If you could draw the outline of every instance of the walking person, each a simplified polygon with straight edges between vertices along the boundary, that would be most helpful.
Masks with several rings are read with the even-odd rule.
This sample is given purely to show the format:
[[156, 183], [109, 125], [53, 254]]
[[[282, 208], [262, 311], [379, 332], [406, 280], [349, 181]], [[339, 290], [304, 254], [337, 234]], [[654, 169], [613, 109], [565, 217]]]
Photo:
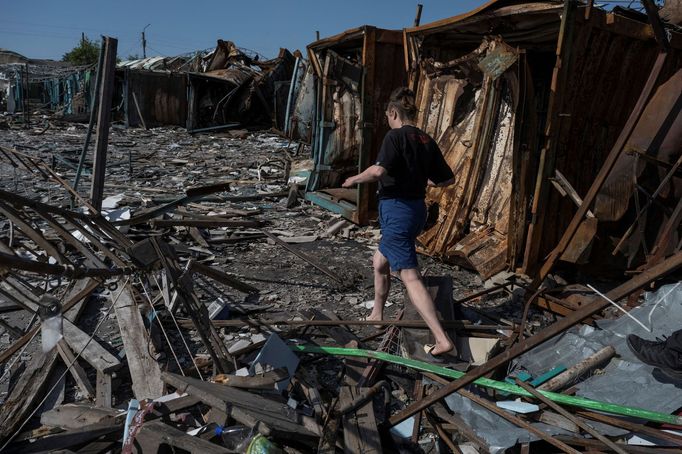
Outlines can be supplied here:
[[446, 186], [453, 183], [454, 176], [435, 141], [413, 124], [417, 113], [414, 93], [406, 88], [398, 88], [392, 93], [385, 113], [391, 130], [386, 134], [375, 163], [360, 174], [350, 177], [343, 183], [343, 187], [351, 187], [357, 184], [378, 182], [379, 216], [382, 238], [373, 259], [375, 295], [373, 310], [366, 320], [382, 320], [384, 307], [390, 288], [390, 271], [398, 272], [407, 290], [409, 298], [433, 334], [436, 344], [425, 346], [425, 352], [438, 360], [440, 355], [455, 355], [455, 345], [443, 328], [438, 318], [434, 303], [421, 278], [418, 266], [415, 244], [416, 238], [423, 228], [426, 220], [425, 191], [427, 186]]

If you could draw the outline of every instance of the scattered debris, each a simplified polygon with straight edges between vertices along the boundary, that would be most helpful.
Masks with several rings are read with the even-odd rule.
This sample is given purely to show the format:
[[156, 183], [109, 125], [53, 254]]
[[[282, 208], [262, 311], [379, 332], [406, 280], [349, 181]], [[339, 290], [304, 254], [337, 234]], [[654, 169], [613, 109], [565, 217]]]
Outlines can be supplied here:
[[[8, 80], [0, 146], [0, 451], [5, 452], [288, 452], [636, 452], [678, 452], [682, 442], [681, 381], [639, 360], [626, 344], [626, 335], [666, 336], [682, 324], [680, 228], [681, 33], [671, 25], [660, 23], [653, 2], [644, 0], [646, 15], [619, 6], [609, 13], [592, 4], [492, 1], [469, 13], [426, 24], [399, 31], [365, 26], [311, 43], [307, 59], [282, 49], [277, 59], [264, 60], [222, 39], [213, 51], [188, 58], [153, 58], [115, 63], [116, 40], [105, 38], [94, 84], [94, 69], [39, 65], [2, 52], [0, 81]], [[458, 358], [438, 364], [427, 361], [423, 347], [434, 339], [395, 276], [383, 320], [365, 320], [374, 298], [371, 259], [379, 236], [371, 187], [339, 190], [342, 178], [371, 164], [386, 128], [380, 120], [390, 90], [406, 83], [415, 89], [420, 110], [417, 124], [437, 140], [459, 179], [455, 186], [429, 190], [430, 217], [421, 240], [423, 277], [445, 327], [457, 343]], [[88, 153], [92, 131], [97, 140]]]

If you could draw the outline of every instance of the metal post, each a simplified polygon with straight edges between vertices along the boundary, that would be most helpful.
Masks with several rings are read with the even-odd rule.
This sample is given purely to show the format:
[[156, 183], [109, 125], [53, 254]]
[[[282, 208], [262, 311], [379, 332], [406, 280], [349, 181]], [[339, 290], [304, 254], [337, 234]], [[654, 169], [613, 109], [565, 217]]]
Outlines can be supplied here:
[[99, 93], [99, 104], [97, 120], [97, 132], [95, 153], [93, 159], [93, 166], [91, 192], [90, 198], [95, 209], [101, 211], [106, 164], [106, 157], [108, 142], [110, 117], [114, 85], [117, 45], [117, 40], [109, 37], [103, 37], [104, 45], [104, 62]]
[[423, 7], [423, 4], [417, 4], [416, 16], [415, 17], [413, 26], [416, 27], [420, 25], [421, 16]]
[[148, 24], [143, 28], [142, 35], [142, 42], [143, 54], [143, 58], [146, 58], [146, 39], [145, 32], [146, 28], [150, 26], [152, 24]]
[[91, 100], [90, 107], [90, 117], [84, 145], [80, 155], [79, 162], [74, 180], [73, 187], [74, 191], [77, 191], [89, 144], [96, 119], [96, 113], [98, 106], [99, 97], [104, 61], [104, 53], [105, 49], [104, 44], [104, 40], [102, 40], [101, 46], [99, 54], [97, 70], [95, 80], [95, 84], [94, 95]]

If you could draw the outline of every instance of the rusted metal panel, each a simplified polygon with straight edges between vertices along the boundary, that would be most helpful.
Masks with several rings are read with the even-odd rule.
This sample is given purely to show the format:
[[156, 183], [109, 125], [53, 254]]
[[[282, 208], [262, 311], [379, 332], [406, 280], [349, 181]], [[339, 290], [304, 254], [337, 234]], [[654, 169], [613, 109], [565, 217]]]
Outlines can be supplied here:
[[[185, 126], [187, 119], [187, 79], [185, 74], [178, 73], [138, 70], [126, 70], [124, 85], [125, 89], [124, 98], [127, 106], [125, 122], [128, 127], [142, 126], [142, 120], [148, 128], [169, 125]], [[137, 101], [142, 119], [138, 113], [133, 95]]]
[[[673, 121], [678, 124], [682, 124], [680, 112], [680, 93], [682, 93], [682, 71], [678, 71], [675, 75], [661, 86], [652, 97], [644, 110], [640, 119], [623, 149], [624, 154], [616, 163], [595, 200], [594, 208], [595, 214], [600, 221], [616, 221], [622, 218], [629, 206], [637, 178], [645, 168], [645, 162], [638, 162], [638, 153], [649, 154], [655, 153], [658, 158], [668, 163], [679, 155], [682, 138], [679, 134], [670, 134], [671, 142], [667, 149], [660, 150], [661, 142], [659, 135], [660, 126], [672, 115]], [[667, 151], [672, 154], [668, 156], [660, 156]]]
[[[557, 82], [556, 91], [562, 94], [561, 99], [547, 114], [548, 123], [547, 142], [554, 161], [550, 166], [561, 171], [573, 185], [578, 194], [586, 194], [615, 143], [636, 103], [658, 54], [658, 47], [648, 24], [621, 17], [615, 22], [608, 23], [608, 13], [594, 8], [588, 19], [580, 13], [574, 15], [573, 26], [576, 30], [567, 45], [571, 50], [569, 55], [562, 63], [566, 68], [566, 76]], [[526, 257], [524, 269], [529, 271], [556, 246], [576, 211], [571, 201], [562, 199], [557, 193], [548, 193], [545, 208], [537, 212], [540, 228], [527, 242], [536, 247], [536, 252]], [[682, 52], [673, 46], [662, 65], [655, 86], [666, 80], [679, 68], [682, 61]], [[609, 218], [624, 210], [628, 203], [626, 176], [621, 175], [620, 183], [611, 185], [611, 190], [620, 205]], [[613, 247], [607, 240], [594, 245], [593, 259], [607, 259]], [[596, 234], [601, 238], [609, 238], [608, 225], [602, 225]], [[621, 259], [621, 263], [610, 263], [612, 269], [623, 268], [627, 263]]]
[[[454, 62], [426, 64], [416, 93], [419, 109], [418, 126], [435, 138], [455, 175], [455, 184], [449, 187], [430, 189], [427, 194], [427, 205], [432, 216], [428, 228], [419, 239], [425, 253], [452, 259], [460, 258], [487, 277], [504, 269], [507, 263], [507, 238], [511, 207], [515, 119], [515, 99], [518, 95], [518, 79], [511, 71], [495, 83], [518, 57], [513, 50], [500, 41], [485, 42], [480, 48]], [[473, 245], [483, 239], [482, 235], [488, 238], [481, 243], [491, 247], [489, 252]], [[468, 73], [468, 78], [461, 78], [461, 73]]]

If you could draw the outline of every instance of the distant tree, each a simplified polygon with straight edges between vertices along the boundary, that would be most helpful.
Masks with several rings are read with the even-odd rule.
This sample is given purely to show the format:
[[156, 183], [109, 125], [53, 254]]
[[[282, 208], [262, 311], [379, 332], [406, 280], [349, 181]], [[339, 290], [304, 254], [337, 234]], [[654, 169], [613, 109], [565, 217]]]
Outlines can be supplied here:
[[127, 60], [138, 60], [142, 58], [139, 54], [129, 54], [126, 59]]
[[100, 46], [99, 41], [91, 40], [84, 35], [83, 35], [78, 45], [68, 52], [63, 55], [62, 60], [66, 61], [78, 66], [82, 65], [97, 64]]

